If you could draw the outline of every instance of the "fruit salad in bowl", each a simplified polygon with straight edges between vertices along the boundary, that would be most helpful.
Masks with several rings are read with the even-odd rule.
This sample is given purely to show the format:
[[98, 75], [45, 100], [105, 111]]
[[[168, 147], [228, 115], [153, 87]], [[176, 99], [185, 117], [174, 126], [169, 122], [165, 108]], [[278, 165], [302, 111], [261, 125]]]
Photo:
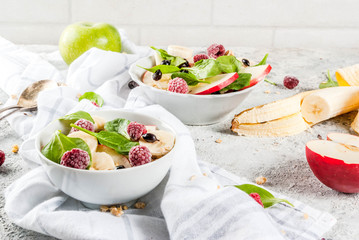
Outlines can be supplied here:
[[132, 65], [130, 69], [130, 74], [132, 78], [136, 83], [144, 88], [145, 95], [154, 102], [161, 105], [181, 119], [184, 123], [192, 125], [199, 125], [212, 124], [220, 121], [224, 118], [242, 102], [248, 95], [268, 74], [271, 70], [271, 66], [266, 63], [268, 54], [262, 60], [255, 64], [247, 59], [236, 57], [231, 50], [226, 50], [223, 45], [217, 44], [212, 44], [205, 52], [194, 54], [192, 49], [180, 46], [169, 46], [167, 50], [151, 47], [155, 52], [153, 56], [148, 57], [141, 59]]
[[87, 204], [108, 204], [123, 203], [137, 198], [147, 193], [157, 186], [164, 177], [170, 167], [171, 157], [175, 149], [176, 135], [172, 128], [165, 123], [156, 119], [142, 114], [120, 110], [103, 110], [89, 113], [82, 111], [67, 115], [51, 123], [40, 132], [36, 139], [36, 147], [42, 163], [51, 181], [66, 194]]

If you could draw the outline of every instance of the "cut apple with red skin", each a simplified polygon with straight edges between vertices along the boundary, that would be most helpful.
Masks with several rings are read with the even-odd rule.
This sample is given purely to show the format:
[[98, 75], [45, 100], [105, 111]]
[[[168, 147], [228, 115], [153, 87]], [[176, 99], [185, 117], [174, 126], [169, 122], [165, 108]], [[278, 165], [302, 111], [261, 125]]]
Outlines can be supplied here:
[[251, 87], [255, 85], [261, 81], [265, 79], [265, 78], [270, 72], [272, 68], [271, 65], [259, 65], [261, 66], [247, 67], [242, 70], [241, 73], [251, 73], [252, 75], [252, 77], [248, 86], [247, 86], [240, 90], [242, 90]]
[[201, 95], [205, 95], [213, 93], [218, 91], [229, 85], [235, 81], [238, 77], [238, 73], [234, 72], [236, 73], [233, 73], [221, 74], [213, 77], [207, 78], [206, 77], [205, 81], [210, 83], [201, 83], [195, 86], [190, 88], [190, 93], [192, 94]]
[[308, 163], [314, 174], [322, 183], [331, 188], [340, 192], [349, 193], [359, 193], [359, 137], [350, 134], [332, 133], [328, 135], [329, 141], [323, 140], [314, 140], [307, 143], [306, 148], [306, 155]]

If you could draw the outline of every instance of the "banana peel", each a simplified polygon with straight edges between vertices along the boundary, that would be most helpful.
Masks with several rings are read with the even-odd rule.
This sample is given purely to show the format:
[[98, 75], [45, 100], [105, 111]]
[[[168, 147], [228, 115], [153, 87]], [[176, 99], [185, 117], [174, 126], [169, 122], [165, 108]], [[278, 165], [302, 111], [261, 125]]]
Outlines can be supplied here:
[[[359, 87], [336, 87], [303, 92], [288, 98], [282, 99], [274, 102], [248, 109], [236, 115], [232, 121], [231, 130], [240, 135], [250, 136], [281, 137], [298, 134], [306, 130], [315, 124], [331, 118], [354, 110], [359, 108]], [[359, 131], [359, 116], [358, 115], [352, 126]]]

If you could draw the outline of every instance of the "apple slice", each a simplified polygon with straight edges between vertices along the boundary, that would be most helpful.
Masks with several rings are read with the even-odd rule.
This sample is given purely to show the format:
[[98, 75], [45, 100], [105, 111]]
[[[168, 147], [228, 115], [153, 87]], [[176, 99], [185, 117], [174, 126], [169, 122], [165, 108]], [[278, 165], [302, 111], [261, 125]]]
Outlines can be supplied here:
[[226, 74], [222, 74], [212, 77], [204, 79], [210, 83], [200, 83], [194, 87], [190, 87], [190, 89], [189, 93], [199, 95], [204, 95], [213, 93], [222, 89], [235, 81], [238, 77], [238, 73], [230, 73]]
[[[306, 148], [306, 155], [308, 163], [314, 174], [322, 183], [331, 188], [340, 192], [351, 193], [355, 193], [359, 192], [359, 148], [355, 146], [341, 142], [328, 141], [324, 140], [314, 140], [307, 143]], [[348, 139], [352, 140], [351, 137], [347, 138], [342, 136], [333, 135], [338, 140], [346, 142]], [[329, 137], [333, 137], [332, 133]]]
[[270, 65], [259, 65], [261, 66], [247, 67], [242, 69], [241, 73], [251, 73], [252, 75], [249, 86], [247, 86], [240, 90], [242, 90], [248, 88], [254, 85], [263, 80], [268, 75], [272, 68]]
[[[327, 135], [327, 139], [331, 141], [333, 141], [339, 143], [344, 143], [342, 144], [353, 146], [359, 148], [359, 137], [354, 135], [342, 133], [330, 133]], [[359, 164], [359, 160], [358, 158], [358, 162]]]

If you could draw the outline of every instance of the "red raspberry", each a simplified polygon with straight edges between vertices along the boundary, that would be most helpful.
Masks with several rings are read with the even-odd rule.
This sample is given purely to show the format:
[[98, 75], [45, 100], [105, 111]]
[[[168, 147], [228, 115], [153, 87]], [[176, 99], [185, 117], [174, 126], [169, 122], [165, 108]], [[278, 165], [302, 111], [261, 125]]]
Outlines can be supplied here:
[[75, 148], [70, 151], [65, 152], [62, 157], [61, 160], [60, 164], [69, 167], [79, 169], [86, 169], [89, 164], [90, 160], [90, 158], [89, 154], [85, 151], [81, 149], [77, 148]]
[[91, 102], [94, 106], [99, 107], [101, 107], [95, 102]]
[[5, 154], [1, 149], [0, 152], [0, 167], [5, 161]]
[[139, 141], [142, 135], [147, 133], [147, 131], [146, 127], [142, 124], [135, 122], [130, 122], [130, 123], [127, 128], [127, 132], [130, 137], [132, 141]]
[[259, 194], [257, 193], [252, 193], [248, 195], [252, 196], [251, 197], [263, 207], [264, 207], [263, 203], [262, 202]]
[[[95, 127], [93, 123], [85, 119], [80, 119], [74, 123], [76, 125], [80, 127], [88, 130], [93, 132], [95, 131]], [[74, 132], [79, 131], [79, 130], [73, 127], [72, 128], [70, 132], [70, 133]]]
[[138, 145], [133, 147], [132, 147], [129, 153], [129, 160], [132, 166], [139, 166], [151, 162], [152, 156], [151, 152], [149, 150], [146, 146]]
[[284, 86], [289, 89], [293, 89], [294, 88], [298, 85], [299, 81], [296, 77], [292, 76], [285, 76], [283, 82]]
[[185, 80], [181, 78], [177, 77], [169, 81], [168, 86], [168, 91], [174, 92], [177, 93], [186, 94], [190, 91], [189, 90], [188, 86]]
[[196, 62], [201, 60], [204, 59], [208, 59], [209, 57], [205, 54], [197, 54], [197, 56], [196, 54], [193, 58], [195, 64]]
[[208, 56], [215, 59], [219, 57], [224, 55], [226, 51], [223, 45], [219, 44], [211, 44], [213, 45], [209, 46], [207, 50]]

